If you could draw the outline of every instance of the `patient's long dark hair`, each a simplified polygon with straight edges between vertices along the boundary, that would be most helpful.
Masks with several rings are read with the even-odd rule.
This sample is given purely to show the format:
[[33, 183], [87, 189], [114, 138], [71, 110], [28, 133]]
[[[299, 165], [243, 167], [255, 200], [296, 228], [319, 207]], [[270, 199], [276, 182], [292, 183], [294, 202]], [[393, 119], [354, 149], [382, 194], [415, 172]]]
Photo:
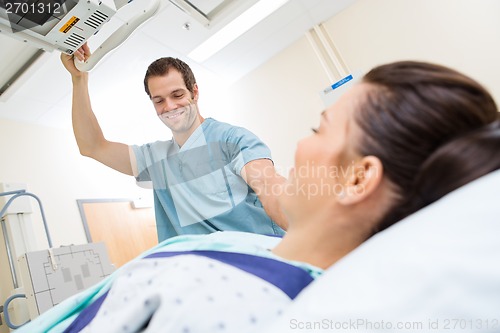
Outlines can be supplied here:
[[439, 199], [450, 192], [484, 175], [496, 170], [500, 169], [500, 121], [497, 121], [459, 137], [445, 144], [436, 150], [436, 151], [423, 165], [420, 172], [415, 180], [416, 185], [414, 201], [412, 199], [414, 211]]
[[[442, 160], [447, 158], [443, 151], [439, 150], [441, 146], [467, 145], [468, 139], [464, 139], [467, 134], [477, 131], [498, 119], [499, 115], [496, 104], [487, 90], [474, 80], [452, 69], [438, 65], [420, 62], [404, 61], [376, 67], [364, 76], [363, 82], [369, 84], [370, 88], [366, 98], [360, 105], [360, 110], [356, 114], [356, 121], [364, 133], [357, 150], [362, 154], [376, 156], [381, 160], [386, 177], [395, 187], [397, 198], [392, 207], [379, 225], [379, 230], [384, 229], [426, 204], [430, 203], [463, 183], [462, 175], [471, 172], [467, 179], [480, 177], [482, 169], [454, 164], [448, 166], [450, 174], [449, 184], [438, 191], [431, 193], [432, 186], [423, 186], [425, 180], [428, 184], [430, 179], [437, 180], [438, 174], [444, 172]], [[472, 161], [473, 155], [462, 157]], [[434, 158], [435, 162], [426, 162]]]

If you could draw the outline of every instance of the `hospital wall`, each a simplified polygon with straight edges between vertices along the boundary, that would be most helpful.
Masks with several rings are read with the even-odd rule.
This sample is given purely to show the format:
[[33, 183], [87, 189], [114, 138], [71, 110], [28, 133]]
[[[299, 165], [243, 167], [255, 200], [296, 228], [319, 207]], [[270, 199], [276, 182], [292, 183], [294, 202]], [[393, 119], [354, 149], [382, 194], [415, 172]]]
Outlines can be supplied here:
[[[495, 0], [360, 0], [323, 24], [350, 70], [365, 71], [377, 64], [403, 59], [427, 60], [449, 65], [465, 72], [485, 84], [500, 101], [500, 82], [499, 72], [500, 46], [496, 41], [500, 40], [500, 3]], [[136, 198], [147, 196], [148, 192], [137, 187], [132, 177], [119, 174], [90, 159], [79, 155], [69, 122], [67, 129], [56, 129], [8, 120], [0, 120], [0, 182], [28, 183], [29, 190], [38, 195], [43, 202], [54, 245], [85, 243], [85, 236], [76, 201], [89, 198]], [[310, 134], [310, 129], [319, 123], [319, 114], [324, 107], [318, 93], [331, 83], [306, 37], [302, 38], [231, 86], [226, 95], [230, 106], [223, 115], [218, 114], [217, 119], [248, 127], [269, 144], [279, 171], [285, 175], [292, 165], [295, 146], [298, 139]], [[45, 247], [42, 224], [36, 223], [36, 232], [41, 248]], [[210, 109], [219, 107], [214, 103], [203, 105], [204, 116], [212, 116]], [[123, 129], [124, 136], [128, 129]]]
[[[365, 72], [376, 65], [399, 60], [417, 60], [435, 62], [455, 68], [471, 76], [486, 86], [500, 104], [500, 43], [500, 1], [494, 0], [359, 0], [323, 24], [341, 57], [352, 72]], [[293, 163], [293, 153], [297, 140], [311, 133], [310, 128], [319, 124], [319, 113], [324, 107], [318, 93], [331, 84], [305, 36], [287, 49], [234, 85], [230, 94], [240, 101], [237, 121], [255, 130], [270, 146], [276, 161], [281, 169], [287, 170]]]
[[[126, 176], [107, 168], [96, 162], [79, 154], [77, 146], [71, 130], [44, 127], [20, 122], [1, 119], [0, 124], [0, 182], [7, 183], [25, 183], [28, 187], [28, 191], [38, 196], [42, 202], [54, 246], [86, 243], [86, 239], [76, 200], [92, 198], [131, 198], [136, 199], [143, 196], [143, 190], [137, 187], [132, 177]], [[46, 238], [41, 221], [38, 207], [35, 200], [30, 199], [33, 212], [34, 227], [37, 235], [37, 242], [40, 249], [47, 248]]]

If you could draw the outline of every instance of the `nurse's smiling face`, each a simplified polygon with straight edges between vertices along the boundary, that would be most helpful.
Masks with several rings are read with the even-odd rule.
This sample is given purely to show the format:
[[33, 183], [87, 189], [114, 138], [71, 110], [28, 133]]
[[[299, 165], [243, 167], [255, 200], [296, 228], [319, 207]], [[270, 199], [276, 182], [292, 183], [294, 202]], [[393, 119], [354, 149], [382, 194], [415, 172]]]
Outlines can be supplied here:
[[166, 75], [149, 77], [148, 84], [152, 101], [157, 114], [166, 126], [170, 128], [175, 136], [180, 135], [183, 137], [189, 137], [196, 128], [201, 124], [201, 120], [196, 103], [198, 98], [198, 89], [195, 83], [192, 94], [188, 89], [185, 84], [181, 73], [172, 67]]

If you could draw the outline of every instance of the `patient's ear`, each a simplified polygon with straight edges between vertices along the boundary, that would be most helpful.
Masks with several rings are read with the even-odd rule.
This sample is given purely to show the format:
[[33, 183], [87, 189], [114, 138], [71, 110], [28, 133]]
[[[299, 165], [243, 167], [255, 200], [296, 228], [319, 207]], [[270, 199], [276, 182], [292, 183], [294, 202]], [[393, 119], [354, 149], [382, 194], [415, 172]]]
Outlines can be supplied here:
[[348, 178], [346, 183], [343, 188], [343, 193], [338, 196], [338, 202], [343, 205], [351, 205], [362, 201], [372, 194], [380, 186], [383, 175], [383, 169], [381, 161], [376, 156], [366, 156], [354, 164], [352, 172]]

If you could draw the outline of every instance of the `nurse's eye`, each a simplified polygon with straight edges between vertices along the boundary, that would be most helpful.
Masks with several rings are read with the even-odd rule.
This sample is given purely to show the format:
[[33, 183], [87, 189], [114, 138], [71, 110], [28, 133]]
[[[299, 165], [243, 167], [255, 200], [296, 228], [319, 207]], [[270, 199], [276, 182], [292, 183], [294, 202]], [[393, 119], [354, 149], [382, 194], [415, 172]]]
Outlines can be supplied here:
[[311, 128], [312, 132], [316, 134], [318, 133], [318, 129], [316, 128]]

